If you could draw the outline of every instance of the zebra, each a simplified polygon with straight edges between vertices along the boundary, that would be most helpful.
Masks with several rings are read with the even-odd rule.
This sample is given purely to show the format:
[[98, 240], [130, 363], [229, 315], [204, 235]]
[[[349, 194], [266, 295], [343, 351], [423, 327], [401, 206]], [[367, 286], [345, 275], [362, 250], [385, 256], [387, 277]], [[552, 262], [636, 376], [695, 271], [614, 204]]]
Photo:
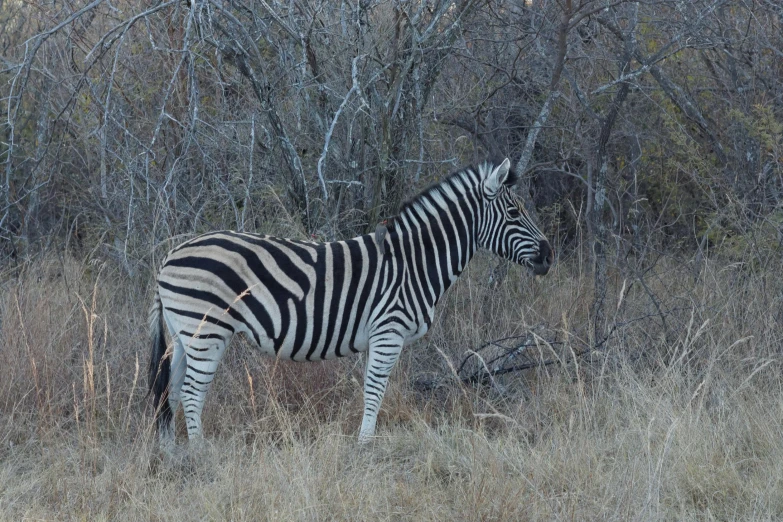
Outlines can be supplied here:
[[[398, 215], [372, 233], [344, 241], [318, 243], [231, 231], [210, 232], [187, 241], [169, 251], [159, 272], [150, 317], [151, 352], [149, 378], [160, 442], [174, 445], [174, 414], [182, 403], [189, 441], [202, 437], [202, 406], [218, 365], [232, 337], [241, 332], [267, 355], [299, 361], [325, 360], [368, 351], [364, 375], [364, 410], [358, 441], [365, 444], [374, 437], [378, 413], [390, 375], [403, 347], [422, 337], [432, 325], [436, 303], [457, 278], [480, 247], [531, 269], [537, 275], [546, 275], [554, 261], [554, 253], [548, 241], [528, 215], [521, 199], [512, 191], [517, 179], [507, 158], [498, 165], [488, 162], [453, 173], [403, 205]], [[173, 347], [166, 346], [165, 329], [172, 335]]]

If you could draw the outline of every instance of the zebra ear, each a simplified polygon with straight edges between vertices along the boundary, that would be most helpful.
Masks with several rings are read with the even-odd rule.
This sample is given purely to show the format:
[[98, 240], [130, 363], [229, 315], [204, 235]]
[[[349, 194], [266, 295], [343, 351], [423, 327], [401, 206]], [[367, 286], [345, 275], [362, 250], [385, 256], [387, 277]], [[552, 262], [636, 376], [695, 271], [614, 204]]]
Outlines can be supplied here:
[[508, 185], [512, 184], [516, 181], [516, 177], [513, 173], [509, 175], [510, 165], [510, 160], [507, 158], [489, 174], [484, 183], [484, 187], [486, 195], [491, 198], [495, 197], [498, 193], [503, 185]]

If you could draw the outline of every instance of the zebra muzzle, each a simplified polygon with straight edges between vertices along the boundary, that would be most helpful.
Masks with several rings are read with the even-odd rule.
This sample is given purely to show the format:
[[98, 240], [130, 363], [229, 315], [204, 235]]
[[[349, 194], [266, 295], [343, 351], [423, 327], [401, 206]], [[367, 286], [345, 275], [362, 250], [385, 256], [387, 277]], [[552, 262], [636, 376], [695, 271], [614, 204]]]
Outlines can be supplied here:
[[536, 275], [546, 275], [554, 262], [554, 251], [551, 247], [548, 241], [542, 239], [539, 244], [539, 253], [535, 258], [531, 260], [530, 264], [533, 271]]

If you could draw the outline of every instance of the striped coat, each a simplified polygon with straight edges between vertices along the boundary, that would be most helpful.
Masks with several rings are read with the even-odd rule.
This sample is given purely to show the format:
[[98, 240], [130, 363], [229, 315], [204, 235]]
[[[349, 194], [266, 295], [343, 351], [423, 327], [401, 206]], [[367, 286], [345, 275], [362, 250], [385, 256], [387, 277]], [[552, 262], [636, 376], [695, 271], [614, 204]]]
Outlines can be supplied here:
[[[553, 261], [553, 252], [544, 236], [528, 217], [521, 202], [511, 189], [514, 182], [507, 159], [498, 166], [487, 164], [455, 173], [408, 203], [387, 227], [379, 227], [376, 233], [338, 242], [316, 243], [227, 231], [208, 233], [181, 244], [168, 253], [158, 276], [156, 293], [150, 316], [152, 344], [150, 379], [162, 442], [173, 442], [173, 414], [182, 403], [190, 439], [201, 435], [201, 414], [206, 394], [223, 353], [234, 334], [242, 332], [267, 355], [301, 361], [330, 359], [358, 352], [369, 352], [365, 376], [365, 408], [359, 441], [371, 438], [389, 375], [403, 347], [424, 335], [430, 326], [438, 300], [462, 272], [478, 248], [484, 248], [531, 268], [537, 274], [546, 274]], [[167, 328], [172, 338], [172, 349], [167, 352], [164, 333]]]

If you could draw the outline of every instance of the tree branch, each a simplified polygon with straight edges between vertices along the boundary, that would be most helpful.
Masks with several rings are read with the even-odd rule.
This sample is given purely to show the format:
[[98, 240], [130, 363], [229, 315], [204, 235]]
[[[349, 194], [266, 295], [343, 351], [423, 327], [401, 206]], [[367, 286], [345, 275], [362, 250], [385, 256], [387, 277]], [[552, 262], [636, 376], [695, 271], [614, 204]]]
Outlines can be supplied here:
[[360, 85], [358, 79], [358, 71], [357, 64], [358, 60], [366, 55], [355, 56], [352, 62], [352, 87], [345, 96], [341, 104], [335, 114], [325, 137], [323, 149], [317, 164], [317, 170], [319, 182], [321, 186], [324, 202], [328, 200], [328, 194], [322, 168], [327, 156], [329, 144], [334, 130], [340, 115], [347, 104], [352, 95], [360, 90]]

